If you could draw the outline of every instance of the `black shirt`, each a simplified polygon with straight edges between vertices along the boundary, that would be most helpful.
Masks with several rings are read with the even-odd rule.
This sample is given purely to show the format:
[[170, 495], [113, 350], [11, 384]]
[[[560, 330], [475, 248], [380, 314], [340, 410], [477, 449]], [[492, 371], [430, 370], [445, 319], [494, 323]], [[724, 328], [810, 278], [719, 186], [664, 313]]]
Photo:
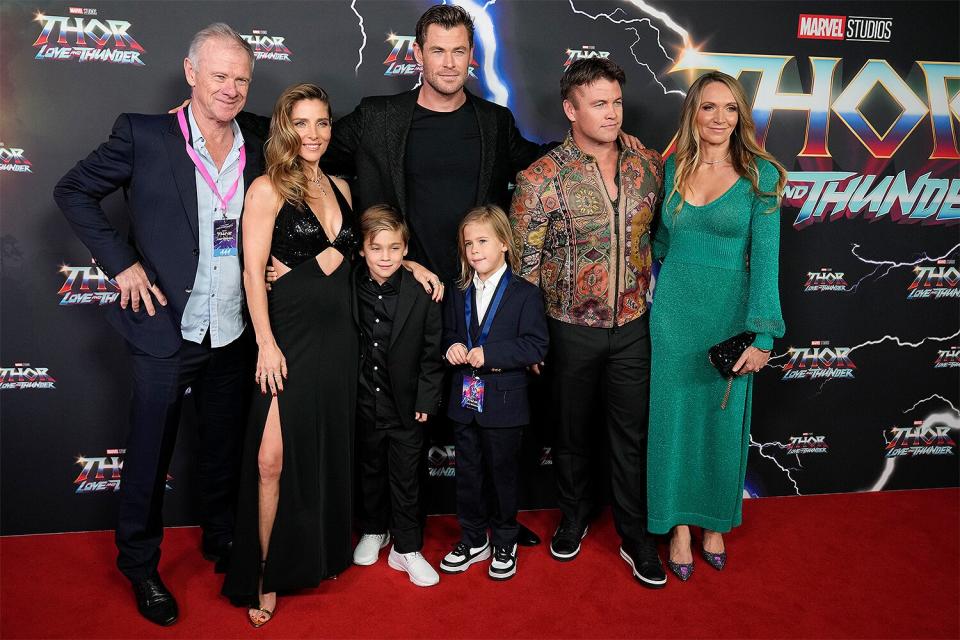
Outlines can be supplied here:
[[373, 423], [378, 427], [394, 427], [402, 425], [391, 388], [387, 364], [387, 356], [397, 305], [402, 274], [399, 269], [381, 285], [371, 278], [366, 265], [358, 270], [357, 288], [359, 321], [361, 332], [361, 360], [358, 396], [358, 411], [362, 420]]
[[482, 150], [479, 125], [474, 108], [469, 99], [460, 108], [452, 112], [435, 112], [416, 105], [408, 136], [405, 154], [406, 204], [407, 218], [412, 231], [410, 259], [415, 260], [437, 273], [448, 286], [457, 279], [459, 272], [457, 229], [466, 212], [476, 204]]

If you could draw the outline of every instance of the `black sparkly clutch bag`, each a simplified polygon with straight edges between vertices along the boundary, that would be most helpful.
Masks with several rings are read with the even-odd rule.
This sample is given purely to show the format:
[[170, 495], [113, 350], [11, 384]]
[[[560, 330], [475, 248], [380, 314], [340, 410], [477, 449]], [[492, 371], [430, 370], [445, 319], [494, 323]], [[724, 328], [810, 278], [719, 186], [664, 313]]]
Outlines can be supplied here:
[[725, 395], [720, 408], [725, 409], [732, 386], [734, 376], [733, 367], [746, 349], [752, 345], [756, 336], [755, 332], [746, 331], [729, 338], [715, 345], [708, 350], [708, 360], [717, 369], [721, 376], [728, 379], [728, 383]]
[[746, 349], [753, 344], [756, 337], [755, 332], [745, 331], [715, 345], [708, 350], [708, 359], [724, 378], [729, 378], [735, 375], [733, 368], [737, 361]]

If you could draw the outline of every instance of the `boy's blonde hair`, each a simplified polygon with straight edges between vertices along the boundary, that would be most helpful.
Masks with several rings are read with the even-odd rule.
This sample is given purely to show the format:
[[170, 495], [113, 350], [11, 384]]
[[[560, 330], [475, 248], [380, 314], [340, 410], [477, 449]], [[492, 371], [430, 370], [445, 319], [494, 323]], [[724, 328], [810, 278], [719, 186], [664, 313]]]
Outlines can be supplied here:
[[372, 241], [376, 234], [382, 231], [391, 231], [399, 233], [405, 246], [409, 243], [409, 229], [403, 218], [397, 209], [387, 204], [378, 204], [367, 208], [360, 216], [360, 229], [363, 242]]
[[458, 230], [458, 247], [461, 265], [459, 278], [457, 283], [461, 290], [466, 290], [469, 286], [473, 276], [473, 272], [466, 255], [464, 240], [464, 231], [467, 224], [481, 224], [485, 223], [490, 225], [499, 241], [508, 246], [505, 258], [507, 263], [513, 271], [517, 271], [519, 267], [520, 246], [510, 224], [508, 217], [500, 207], [488, 204], [475, 207], [467, 212], [460, 224]]

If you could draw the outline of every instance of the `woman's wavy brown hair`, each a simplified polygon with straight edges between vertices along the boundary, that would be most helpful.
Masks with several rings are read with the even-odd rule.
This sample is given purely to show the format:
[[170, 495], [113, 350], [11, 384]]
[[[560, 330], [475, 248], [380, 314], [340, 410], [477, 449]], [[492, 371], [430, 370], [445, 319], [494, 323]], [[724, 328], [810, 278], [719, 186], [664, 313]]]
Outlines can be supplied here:
[[274, 188], [285, 201], [297, 207], [303, 207], [308, 185], [299, 153], [302, 143], [301, 139], [294, 127], [291, 118], [292, 109], [297, 102], [304, 100], [318, 100], [327, 106], [328, 117], [332, 118], [328, 95], [321, 87], [308, 83], [302, 83], [287, 88], [278, 98], [273, 113], [270, 126], [270, 134], [265, 146], [266, 172]]
[[[747, 177], [757, 196], [776, 199], [771, 211], [775, 210], [779, 205], [787, 179], [787, 173], [783, 166], [757, 143], [751, 109], [742, 86], [738, 80], [727, 74], [716, 71], [711, 71], [699, 77], [690, 87], [682, 108], [674, 156], [675, 164], [673, 188], [667, 196], [666, 203], [677, 193], [681, 194], [676, 211], [683, 207], [683, 196], [687, 191], [692, 174], [700, 163], [700, 141], [696, 120], [704, 88], [710, 83], [717, 82], [724, 84], [733, 94], [738, 110], [738, 121], [730, 139], [730, 156], [733, 167], [738, 175]], [[774, 192], [763, 192], [759, 185], [759, 169], [756, 158], [763, 158], [772, 164], [780, 174]]]

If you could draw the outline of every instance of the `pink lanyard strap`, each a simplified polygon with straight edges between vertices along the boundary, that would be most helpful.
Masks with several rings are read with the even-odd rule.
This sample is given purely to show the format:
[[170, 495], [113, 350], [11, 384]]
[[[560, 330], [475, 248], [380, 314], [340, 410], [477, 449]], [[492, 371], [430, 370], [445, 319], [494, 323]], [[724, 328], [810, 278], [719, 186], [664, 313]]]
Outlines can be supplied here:
[[185, 114], [186, 109], [182, 109], [177, 112], [178, 121], [185, 141], [186, 152], [206, 183], [220, 201], [222, 205], [222, 215], [226, 217], [228, 205], [236, 193], [246, 164], [245, 146], [241, 145], [240, 150], [238, 176], [225, 196], [221, 195], [215, 183], [198, 154], [190, 143], [190, 135]]

